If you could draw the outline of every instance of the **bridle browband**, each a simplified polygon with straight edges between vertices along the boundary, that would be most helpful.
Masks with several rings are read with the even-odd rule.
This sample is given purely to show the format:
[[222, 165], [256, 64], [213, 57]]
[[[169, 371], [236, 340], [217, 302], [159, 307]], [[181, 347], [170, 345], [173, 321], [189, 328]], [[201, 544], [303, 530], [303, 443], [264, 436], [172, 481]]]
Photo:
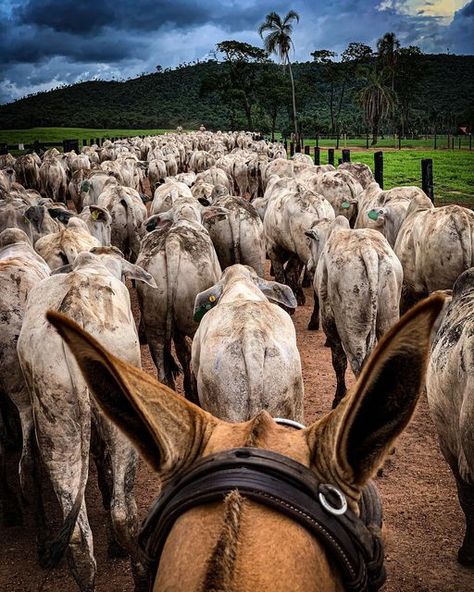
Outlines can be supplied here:
[[280, 512], [301, 525], [323, 545], [329, 557], [335, 561], [346, 590], [353, 592], [377, 591], [383, 584], [385, 580], [383, 547], [380, 534], [382, 518], [380, 497], [374, 483], [370, 482], [363, 492], [359, 503], [360, 518], [347, 506], [346, 498], [338, 488], [320, 482], [312, 470], [290, 458], [269, 450], [246, 447], [233, 449], [208, 456], [197, 462], [187, 471], [169, 483], [155, 502], [139, 533], [139, 544], [152, 578], [156, 575], [164, 545], [176, 520], [192, 508], [223, 500], [227, 494], [236, 490], [244, 497]]

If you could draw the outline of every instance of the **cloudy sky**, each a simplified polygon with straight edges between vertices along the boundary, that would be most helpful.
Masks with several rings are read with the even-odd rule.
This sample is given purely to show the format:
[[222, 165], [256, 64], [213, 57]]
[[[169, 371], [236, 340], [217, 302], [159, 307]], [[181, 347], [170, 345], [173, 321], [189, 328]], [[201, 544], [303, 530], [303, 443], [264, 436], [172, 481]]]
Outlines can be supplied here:
[[291, 8], [299, 12], [301, 20], [294, 33], [295, 51], [294, 60], [308, 61], [312, 50], [324, 48], [340, 52], [352, 41], [364, 42], [373, 46], [377, 38], [387, 31], [394, 31], [405, 45], [419, 45], [426, 53], [474, 54], [474, 0], [336, 0], [332, 2], [317, 0], [222, 0], [0, 0], [0, 103], [9, 102], [32, 92], [49, 89], [62, 84], [97, 78], [105, 79], [134, 77], [141, 73], [154, 71], [157, 64], [167, 67], [207, 57], [217, 42], [227, 39], [237, 39], [257, 45], [262, 44], [255, 29], [271, 9], [284, 14]]

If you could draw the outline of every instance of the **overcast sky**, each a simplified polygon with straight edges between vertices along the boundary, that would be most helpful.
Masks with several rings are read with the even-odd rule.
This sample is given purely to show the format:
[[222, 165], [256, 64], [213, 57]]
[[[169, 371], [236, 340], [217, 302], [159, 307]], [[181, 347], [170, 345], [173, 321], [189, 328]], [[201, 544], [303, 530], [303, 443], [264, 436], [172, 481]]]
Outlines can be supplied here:
[[340, 52], [353, 40], [374, 46], [376, 39], [388, 31], [394, 31], [405, 45], [418, 45], [426, 53], [474, 54], [474, 0], [337, 0], [330, 2], [315, 0], [217, 0], [0, 0], [0, 103], [9, 102], [32, 92], [49, 89], [62, 84], [97, 78], [105, 79], [135, 77], [141, 73], [154, 71], [157, 64], [167, 67], [208, 57], [217, 42], [227, 39], [236, 39], [261, 46], [256, 27], [272, 9], [284, 15], [291, 8], [299, 12], [301, 19], [294, 32], [295, 56], [296, 61], [308, 61], [312, 50], [324, 48]]

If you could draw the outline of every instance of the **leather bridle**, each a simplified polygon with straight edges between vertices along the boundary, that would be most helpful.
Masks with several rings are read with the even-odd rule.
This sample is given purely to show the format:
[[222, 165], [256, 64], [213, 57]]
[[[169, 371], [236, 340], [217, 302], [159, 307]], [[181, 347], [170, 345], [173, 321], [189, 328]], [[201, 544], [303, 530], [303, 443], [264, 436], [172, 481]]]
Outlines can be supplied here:
[[244, 497], [278, 511], [306, 528], [323, 546], [328, 554], [336, 563], [346, 590], [353, 592], [377, 591], [383, 584], [385, 580], [383, 547], [380, 532], [382, 518], [380, 498], [373, 481], [364, 489], [359, 505], [360, 517], [348, 507], [344, 494], [337, 487], [319, 482], [313, 471], [295, 460], [272, 451], [256, 448], [246, 447], [233, 449], [205, 457], [168, 484], [154, 504], [142, 527], [139, 537], [139, 544], [152, 578], [155, 577], [166, 540], [176, 520], [192, 508], [223, 500], [227, 494], [236, 490]]

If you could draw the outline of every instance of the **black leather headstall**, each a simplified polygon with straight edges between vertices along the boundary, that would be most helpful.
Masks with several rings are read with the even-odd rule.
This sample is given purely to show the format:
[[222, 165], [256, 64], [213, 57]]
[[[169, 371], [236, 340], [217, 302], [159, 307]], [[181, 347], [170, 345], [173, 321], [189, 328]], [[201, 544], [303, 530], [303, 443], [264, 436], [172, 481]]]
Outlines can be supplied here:
[[237, 448], [205, 457], [193, 465], [189, 470], [167, 485], [155, 503], [143, 525], [139, 538], [139, 544], [151, 573], [156, 574], [164, 544], [176, 520], [190, 509], [221, 500], [229, 493], [236, 490], [244, 497], [278, 511], [300, 524], [323, 545], [327, 553], [336, 563], [345, 588], [352, 592], [370, 592], [378, 590], [385, 582], [384, 557], [380, 531], [382, 519], [380, 498], [373, 481], [365, 488], [360, 503], [360, 517], [348, 508], [344, 495], [335, 487], [319, 482], [313, 471], [293, 459], [271, 451], [257, 448]]

